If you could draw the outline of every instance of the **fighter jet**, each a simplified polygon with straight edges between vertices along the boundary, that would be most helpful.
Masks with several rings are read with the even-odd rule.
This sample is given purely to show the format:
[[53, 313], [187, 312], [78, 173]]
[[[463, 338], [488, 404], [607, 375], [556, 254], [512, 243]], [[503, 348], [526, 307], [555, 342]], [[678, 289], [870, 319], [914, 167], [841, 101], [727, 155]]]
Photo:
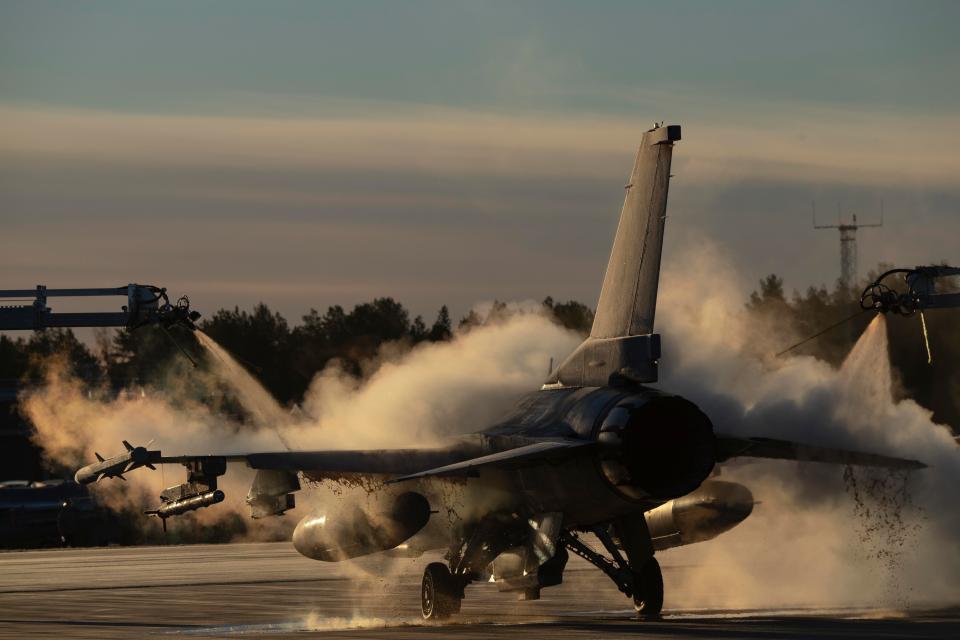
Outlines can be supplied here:
[[[255, 518], [281, 514], [293, 507], [301, 482], [356, 481], [371, 493], [369, 503], [307, 513], [294, 530], [292, 543], [302, 555], [328, 563], [385, 551], [416, 556], [426, 551], [445, 550], [445, 561], [427, 564], [422, 579], [421, 602], [424, 619], [444, 619], [458, 612], [471, 582], [490, 581], [524, 599], [539, 599], [542, 589], [561, 583], [570, 552], [577, 554], [605, 573], [634, 604], [639, 617], [658, 617], [665, 593], [656, 551], [707, 540], [735, 526], [750, 514], [755, 501], [746, 486], [711, 479], [716, 466], [739, 456], [912, 469], [925, 466], [916, 461], [765, 438], [742, 438], [716, 433], [709, 417], [690, 400], [647, 385], [656, 381], [662, 346], [654, 324], [672, 154], [682, 134], [679, 125], [657, 126], [643, 134], [629, 181], [590, 336], [542, 384], [520, 399], [506, 416], [482, 431], [450, 440], [441, 447], [390, 450], [253, 452], [240, 454], [164, 457], [160, 452], [128, 447], [128, 453], [79, 469], [76, 481], [86, 483], [152, 464], [181, 463], [188, 469], [187, 482], [163, 491], [160, 507], [148, 513], [164, 518], [223, 501], [216, 479], [235, 461], [257, 470], [247, 501]], [[584, 534], [594, 534], [606, 552], [599, 552], [584, 540]]]

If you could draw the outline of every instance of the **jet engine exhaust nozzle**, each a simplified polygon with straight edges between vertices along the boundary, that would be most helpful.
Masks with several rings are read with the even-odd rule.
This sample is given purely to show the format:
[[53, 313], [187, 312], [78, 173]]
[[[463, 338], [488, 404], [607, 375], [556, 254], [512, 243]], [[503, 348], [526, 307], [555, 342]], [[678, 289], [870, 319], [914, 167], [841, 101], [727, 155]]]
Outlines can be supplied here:
[[639, 406], [619, 406], [610, 411], [601, 428], [599, 435], [600, 442], [619, 445], [619, 455], [602, 461], [601, 468], [603, 474], [619, 491], [632, 498], [670, 499], [684, 495], [697, 488], [710, 474], [716, 461], [715, 443], [712, 424], [707, 416], [692, 402], [677, 396], [665, 396], [651, 399]]

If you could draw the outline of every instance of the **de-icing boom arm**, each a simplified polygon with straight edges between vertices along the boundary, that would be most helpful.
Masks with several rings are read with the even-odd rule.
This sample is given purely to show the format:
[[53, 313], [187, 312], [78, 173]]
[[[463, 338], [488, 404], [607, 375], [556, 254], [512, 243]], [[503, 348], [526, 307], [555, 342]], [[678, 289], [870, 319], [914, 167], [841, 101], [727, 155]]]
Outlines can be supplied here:
[[[943, 265], [933, 266], [919, 266], [913, 269], [892, 269], [884, 273], [864, 289], [860, 299], [860, 306], [864, 311], [875, 310], [881, 313], [891, 312], [904, 316], [919, 314], [928, 364], [933, 362], [924, 313], [924, 309], [939, 308], [960, 308], [960, 289], [950, 293], [937, 293], [936, 279], [951, 276], [960, 276], [960, 268]], [[907, 287], [907, 291], [898, 291], [882, 282], [892, 274], [902, 274]]]
[[[150, 285], [129, 284], [125, 286], [109, 288], [49, 289], [41, 284], [34, 289], [12, 290], [0, 290], [0, 299], [33, 299], [30, 304], [0, 306], [0, 330], [35, 330], [57, 327], [125, 327], [133, 329], [148, 324], [159, 324], [165, 327], [180, 323], [192, 329], [200, 314], [190, 310], [188, 297], [183, 296], [172, 305], [167, 295], [166, 289]], [[121, 311], [54, 313], [47, 305], [47, 299], [53, 297], [100, 297], [121, 296], [128, 298]]]
[[[960, 308], [960, 292], [946, 293], [937, 293], [936, 280], [943, 277], [960, 276], [960, 268], [943, 265], [919, 266], [913, 269], [893, 269], [884, 273], [864, 289], [860, 301], [861, 307], [865, 310], [873, 309], [882, 313], [890, 312], [906, 316], [932, 308]], [[907, 291], [899, 291], [883, 283], [890, 275], [902, 274], [907, 287]]]

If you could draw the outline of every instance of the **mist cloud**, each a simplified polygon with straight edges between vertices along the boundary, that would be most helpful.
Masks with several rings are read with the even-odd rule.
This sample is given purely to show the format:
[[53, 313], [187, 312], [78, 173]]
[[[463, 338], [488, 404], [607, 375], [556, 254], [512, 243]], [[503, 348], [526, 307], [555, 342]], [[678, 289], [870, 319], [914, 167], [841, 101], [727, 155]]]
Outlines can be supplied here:
[[[140, 446], [150, 441], [166, 455], [226, 454], [256, 451], [283, 451], [288, 445], [300, 449], [366, 449], [439, 445], [445, 437], [476, 431], [500, 416], [521, 393], [536, 388], [546, 376], [550, 359], [563, 357], [580, 339], [537, 312], [517, 315], [502, 323], [475, 328], [444, 343], [424, 343], [408, 352], [388, 344], [382, 348], [379, 362], [366, 364], [375, 371], [364, 381], [350, 377], [334, 363], [318, 374], [298, 409], [281, 408], [254, 379], [225, 352], [218, 349], [205, 370], [178, 369], [160, 389], [90, 392], [53, 360], [49, 365], [46, 383], [27, 395], [21, 408], [36, 429], [35, 439], [48, 458], [73, 469], [93, 461], [95, 451], [107, 457], [118, 454], [123, 439]], [[108, 504], [141, 510], [155, 505], [160, 489], [183, 481], [183, 470], [172, 464], [161, 473], [138, 470], [128, 475], [128, 483], [104, 481], [91, 487]], [[194, 513], [201, 523], [212, 523], [228, 511], [246, 516], [245, 498], [253, 473], [241, 465], [233, 465], [219, 483], [227, 494], [226, 504]], [[284, 519], [288, 527], [324, 500], [342, 500], [342, 488], [335, 493], [322, 489], [319, 496], [302, 492], [301, 506]], [[241, 404], [247, 419], [213, 410], [198, 399], [225, 392]], [[277, 523], [270, 519], [250, 523], [254, 533], [264, 528], [263, 537], [273, 537]]]
[[[692, 566], [668, 598], [668, 606], [887, 605], [898, 608], [951, 601], [960, 591], [960, 554], [954, 542], [960, 519], [954, 495], [960, 479], [960, 454], [946, 427], [930, 422], [930, 414], [912, 401], [893, 401], [884, 325], [877, 319], [838, 371], [806, 355], [775, 359], [770, 355], [794, 338], [776, 324], [758, 325], [745, 315], [741, 296], [745, 284], [728, 259], [708, 243], [699, 243], [664, 273], [657, 324], [665, 339], [661, 386], [700, 403], [722, 433], [774, 437], [920, 459], [931, 467], [906, 477], [884, 472], [860, 472], [845, 476], [843, 467], [778, 461], [723, 464], [721, 476], [747, 485], [760, 502], [753, 515], [737, 528], [713, 541], [666, 552], [665, 561]], [[253, 429], [199, 405], [173, 387], [160, 394], [88, 397], [77, 383], [57, 374], [27, 399], [24, 407], [47, 454], [65, 463], [89, 462], [94, 451], [113, 454], [121, 437], [139, 444], [155, 436], [165, 453], [198, 453], [281, 449], [281, 439], [304, 449], [367, 448], [436, 444], [445, 436], [482, 428], [519, 395], [542, 382], [550, 356], [559, 361], [579, 340], [537, 314], [521, 314], [502, 324], [475, 329], [447, 343], [423, 345], [406, 354], [384, 350], [375, 372], [364, 382], [349, 378], [332, 365], [316, 377], [298, 413], [272, 406], [253, 412]], [[134, 472], [125, 499], [137, 501], [159, 492], [157, 473]], [[229, 490], [237, 513], [250, 479], [241, 473]], [[330, 492], [317, 494], [293, 516], [343, 497]], [[276, 428], [256, 421], [282, 421], [279, 439]], [[859, 504], [849, 486], [855, 480]]]
[[[948, 428], [931, 422], [930, 412], [910, 400], [894, 402], [884, 319], [874, 320], [839, 370], [806, 355], [777, 359], [772, 355], [794, 340], [785, 323], [751, 318], [742, 305], [744, 282], [726, 257], [708, 244], [698, 244], [696, 252], [686, 250], [663, 277], [657, 326], [665, 333], [663, 386], [693, 399], [710, 415], [718, 431], [734, 435], [770, 437], [918, 459], [931, 467], [908, 475], [878, 470], [857, 470], [850, 476], [841, 466], [781, 461], [740, 461], [720, 466], [723, 478], [746, 484], [760, 503], [745, 523], [713, 541], [669, 552], [668, 561], [697, 564], [683, 583], [685, 600], [672, 604], [728, 606], [805, 606], [884, 605], [897, 608], [954, 602], [960, 591], [960, 552], [955, 543], [960, 517], [953, 489], [960, 480], [960, 452]], [[860, 504], [848, 483], [855, 480]]]

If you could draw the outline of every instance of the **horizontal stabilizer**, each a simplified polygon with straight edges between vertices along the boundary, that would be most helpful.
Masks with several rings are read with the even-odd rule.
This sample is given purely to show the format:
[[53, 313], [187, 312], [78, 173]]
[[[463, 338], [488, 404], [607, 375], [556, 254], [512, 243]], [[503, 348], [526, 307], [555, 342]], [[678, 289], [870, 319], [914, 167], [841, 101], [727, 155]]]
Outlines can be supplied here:
[[575, 450], [579, 451], [587, 447], [596, 446], [597, 442], [576, 440], [549, 440], [535, 443], [419, 472], [390, 480], [391, 483], [429, 477], [446, 477], [450, 476], [473, 477], [480, 475], [478, 469], [484, 467], [509, 468], [521, 467], [532, 462], [544, 462], [564, 459]]
[[824, 447], [789, 441], [764, 438], [739, 438], [717, 434], [716, 438], [718, 457], [718, 461], [722, 462], [735, 457], [746, 457], [793, 460], [900, 469], [919, 469], [928, 466], [919, 461], [842, 449]]

